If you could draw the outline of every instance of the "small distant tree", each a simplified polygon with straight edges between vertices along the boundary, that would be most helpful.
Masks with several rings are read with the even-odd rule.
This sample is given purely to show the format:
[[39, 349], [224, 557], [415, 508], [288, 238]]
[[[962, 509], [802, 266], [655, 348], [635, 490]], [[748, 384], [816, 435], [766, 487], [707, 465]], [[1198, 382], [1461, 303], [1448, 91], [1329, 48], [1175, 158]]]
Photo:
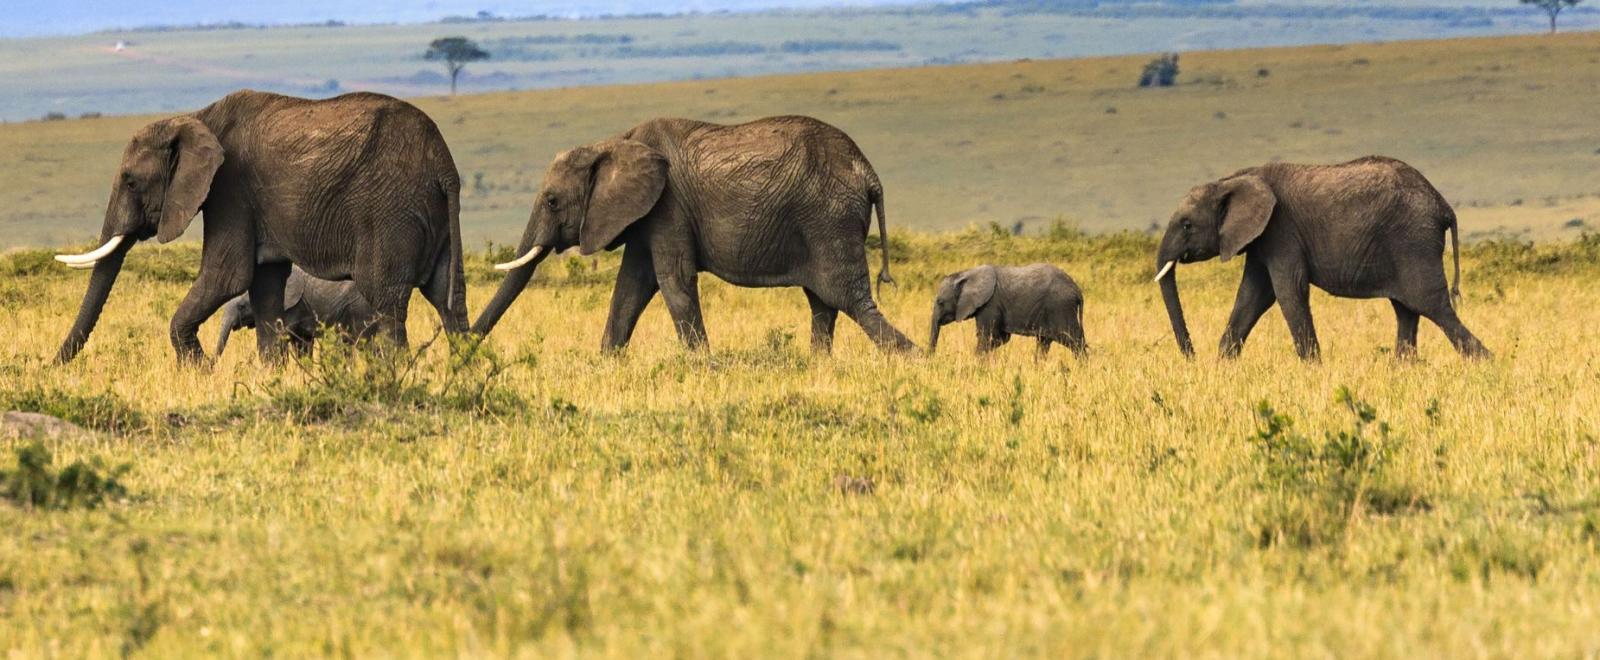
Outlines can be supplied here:
[[464, 37], [446, 37], [433, 40], [424, 56], [429, 61], [443, 61], [448, 69], [452, 97], [456, 94], [458, 76], [468, 63], [489, 59], [490, 55], [471, 40]]
[[1164, 87], [1174, 85], [1179, 71], [1177, 53], [1168, 53], [1150, 61], [1143, 70], [1139, 82], [1139, 87]]
[[1567, 8], [1576, 6], [1581, 0], [1519, 0], [1522, 4], [1535, 6], [1548, 14], [1550, 33], [1554, 34], [1557, 30], [1557, 19], [1560, 12]]

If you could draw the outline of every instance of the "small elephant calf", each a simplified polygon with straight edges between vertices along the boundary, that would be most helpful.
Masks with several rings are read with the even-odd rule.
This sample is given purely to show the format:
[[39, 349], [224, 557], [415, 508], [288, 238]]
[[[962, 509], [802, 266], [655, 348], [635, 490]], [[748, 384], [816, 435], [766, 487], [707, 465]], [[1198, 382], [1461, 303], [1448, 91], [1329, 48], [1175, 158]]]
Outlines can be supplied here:
[[[351, 341], [372, 336], [377, 327], [377, 313], [357, 289], [354, 281], [327, 281], [312, 276], [295, 266], [287, 279], [283, 303], [283, 321], [291, 345], [299, 354], [307, 353], [323, 325], [335, 329]], [[241, 328], [255, 328], [256, 322], [249, 294], [243, 294], [225, 304], [215, 354], [219, 359], [232, 332]]]
[[1052, 342], [1066, 345], [1081, 357], [1087, 352], [1082, 321], [1083, 298], [1081, 288], [1065, 273], [1049, 263], [1022, 266], [984, 265], [947, 276], [941, 283], [933, 306], [929, 345], [930, 354], [936, 349], [941, 326], [976, 317], [978, 353], [983, 354], [1007, 342], [1012, 334], [1037, 337], [1039, 354], [1046, 354]]

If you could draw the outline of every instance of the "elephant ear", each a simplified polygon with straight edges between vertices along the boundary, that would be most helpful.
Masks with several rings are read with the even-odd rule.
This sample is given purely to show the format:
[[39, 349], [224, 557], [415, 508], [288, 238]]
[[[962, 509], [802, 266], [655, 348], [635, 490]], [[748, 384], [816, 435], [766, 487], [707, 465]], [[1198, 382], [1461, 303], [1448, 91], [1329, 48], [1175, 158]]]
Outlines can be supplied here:
[[161, 243], [170, 242], [183, 234], [207, 197], [213, 177], [223, 161], [223, 149], [213, 133], [201, 122], [191, 117], [179, 117], [167, 121], [172, 131], [171, 151], [172, 173], [167, 185], [163, 202], [157, 237]]
[[297, 267], [292, 269], [290, 276], [286, 280], [282, 309], [288, 310], [301, 303], [306, 293], [308, 276]]
[[594, 145], [597, 155], [591, 171], [591, 192], [579, 234], [580, 253], [588, 255], [604, 249], [616, 240], [627, 227], [650, 212], [661, 195], [667, 180], [668, 164], [665, 156], [641, 142], [625, 139], [613, 139]]
[[964, 320], [970, 318], [981, 308], [989, 302], [993, 296], [997, 281], [996, 269], [992, 266], [982, 266], [963, 273], [958, 279], [957, 284], [959, 291], [956, 308], [956, 320]]
[[1220, 229], [1219, 249], [1221, 260], [1225, 262], [1240, 252], [1263, 233], [1277, 201], [1276, 197], [1263, 179], [1259, 175], [1247, 174], [1226, 179], [1219, 183], [1224, 207], [1226, 211]]

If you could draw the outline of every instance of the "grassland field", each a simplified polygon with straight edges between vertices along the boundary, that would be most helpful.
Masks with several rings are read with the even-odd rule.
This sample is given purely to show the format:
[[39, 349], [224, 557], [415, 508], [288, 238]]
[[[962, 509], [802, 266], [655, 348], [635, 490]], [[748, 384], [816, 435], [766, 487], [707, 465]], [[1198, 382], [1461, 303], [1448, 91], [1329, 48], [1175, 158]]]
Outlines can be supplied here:
[[[1600, 36], [1185, 54], [1186, 85], [1145, 94], [1122, 85], [1142, 58], [1041, 62], [427, 99], [470, 183], [465, 214], [473, 240], [511, 241], [548, 153], [653, 113], [736, 119], [780, 112], [816, 113], [850, 130], [880, 169], [889, 192], [893, 286], [879, 299], [887, 317], [921, 344], [937, 279], [974, 263], [1051, 261], [1084, 287], [1090, 356], [1036, 355], [1026, 340], [977, 358], [970, 323], [946, 328], [937, 357], [881, 355], [843, 318], [833, 356], [810, 355], [803, 295], [700, 279], [711, 350], [683, 352], [661, 305], [651, 306], [625, 355], [597, 352], [618, 255], [552, 258], [480, 350], [435, 341], [400, 360], [377, 360], [325, 343], [314, 360], [264, 370], [242, 336], [211, 369], [178, 368], [166, 339], [168, 318], [195, 275], [198, 242], [135, 248], [87, 350], [68, 367], [49, 364], [82, 296], [83, 274], [56, 267], [47, 246], [84, 241], [97, 225], [115, 155], [142, 116], [0, 127], [5, 228], [17, 248], [0, 257], [0, 409], [40, 410], [81, 424], [89, 434], [45, 442], [58, 467], [79, 460], [121, 466], [126, 495], [93, 509], [44, 510], [0, 502], [0, 652], [22, 657], [338, 655], [586, 656], [1142, 656], [1587, 657], [1600, 651], [1600, 239], [1589, 227], [1596, 211], [1591, 100]], [[1381, 150], [1417, 163], [1457, 205], [1473, 240], [1464, 247], [1462, 318], [1497, 356], [1464, 362], [1426, 322], [1417, 361], [1396, 363], [1389, 305], [1313, 295], [1324, 360], [1299, 363], [1279, 313], [1269, 311], [1237, 360], [1219, 361], [1214, 349], [1240, 276], [1237, 263], [1182, 266], [1178, 276], [1200, 356], [1180, 358], [1152, 283], [1154, 238], [1143, 230], [1196, 181], [1272, 157], [1323, 160]], [[478, 310], [494, 289], [504, 246], [473, 250], [468, 259], [470, 309]], [[437, 318], [417, 299], [409, 323], [414, 345], [434, 337]], [[28, 442], [0, 438], [1, 471]], [[1026, 213], [1028, 233], [1012, 237], [1005, 226]]]
[[[47, 363], [74, 311], [82, 283], [33, 249], [0, 260], [0, 407], [45, 411], [85, 425], [94, 435], [48, 442], [61, 464], [80, 459], [127, 466], [127, 498], [94, 510], [42, 511], [0, 504], [0, 650], [26, 657], [242, 655], [747, 656], [867, 655], [1569, 657], [1600, 653], [1600, 422], [1596, 238], [1566, 244], [1478, 243], [1466, 251], [1463, 317], [1497, 354], [1491, 362], [1460, 361], [1434, 326], [1425, 327], [1418, 362], [1394, 363], [1388, 304], [1314, 297], [1325, 359], [1298, 363], [1278, 313], [1268, 313], [1238, 361], [1218, 361], [1213, 350], [1239, 275], [1229, 264], [1196, 265], [1179, 271], [1201, 356], [1179, 358], [1150, 278], [1152, 239], [1138, 234], [1020, 237], [974, 230], [896, 240], [893, 267], [901, 285], [881, 297], [888, 318], [921, 341], [932, 288], [943, 273], [984, 261], [1059, 263], [1085, 287], [1091, 357], [1081, 362], [1062, 350], [1036, 361], [1030, 341], [1015, 341], [987, 359], [975, 357], [970, 323], [948, 329], [936, 358], [883, 356], [846, 320], [831, 358], [809, 355], [802, 295], [702, 281], [711, 351], [684, 353], [660, 305], [650, 308], [625, 356], [600, 357], [597, 348], [617, 257], [554, 260], [489, 339], [494, 358], [455, 359], [437, 342], [401, 372], [324, 347], [317, 362], [264, 371], [243, 338], [210, 370], [178, 369], [165, 342], [166, 319], [193, 276], [193, 245], [137, 250], [86, 353], [67, 368]], [[470, 303], [481, 307], [495, 283], [488, 264], [503, 253], [472, 255]], [[418, 343], [434, 334], [437, 321], [419, 302], [409, 324]], [[1259, 404], [1293, 420], [1275, 434]], [[8, 468], [20, 441], [0, 441], [0, 466]], [[1372, 407], [1369, 425], [1339, 391]]]

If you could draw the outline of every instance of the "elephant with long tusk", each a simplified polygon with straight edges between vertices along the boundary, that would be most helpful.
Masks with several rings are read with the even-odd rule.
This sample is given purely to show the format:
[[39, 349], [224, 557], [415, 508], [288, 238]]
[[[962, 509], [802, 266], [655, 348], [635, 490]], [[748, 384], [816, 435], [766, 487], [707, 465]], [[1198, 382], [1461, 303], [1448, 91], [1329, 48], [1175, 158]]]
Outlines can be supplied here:
[[[1490, 357], [1490, 351], [1459, 321], [1452, 298], [1459, 295], [1460, 265], [1456, 214], [1442, 196], [1417, 170], [1396, 159], [1373, 156], [1333, 165], [1301, 165], [1277, 163], [1242, 170], [1226, 178], [1193, 188], [1173, 215], [1156, 253], [1157, 280], [1177, 343], [1186, 356], [1194, 352], [1178, 294], [1175, 265], [1220, 257], [1223, 262], [1243, 254], [1244, 271], [1233, 310], [1218, 347], [1222, 357], [1236, 357], [1257, 320], [1274, 304], [1280, 306], [1301, 359], [1315, 360], [1321, 352], [1308, 302], [1311, 285], [1341, 297], [1389, 299], [1397, 319], [1396, 356], [1404, 358], [1415, 354], [1419, 317], [1426, 317], [1440, 327], [1458, 352], [1467, 357]], [[1446, 280], [1442, 259], [1448, 230], [1455, 255], [1454, 285]]]
[[196, 330], [227, 301], [247, 292], [258, 327], [258, 349], [269, 362], [282, 357], [278, 331], [285, 314], [285, 288], [292, 264], [323, 280], [349, 280], [377, 313], [381, 332], [399, 345], [405, 344], [405, 318], [411, 290], [420, 288], [452, 334], [468, 332], [459, 223], [459, 176], [446, 144], [432, 120], [409, 103], [377, 94], [357, 93], [317, 101], [245, 90], [230, 95], [195, 112], [157, 121], [137, 131], [127, 146], [113, 184], [97, 249], [81, 254], [61, 255], [56, 259], [71, 268], [94, 269], [76, 319], [57, 353], [57, 362], [71, 361], [85, 345], [109, 296], [125, 256], [135, 243], [153, 237], [164, 243], [182, 236], [197, 213], [204, 212], [204, 238], [199, 275], [171, 319], [170, 338], [181, 363], [204, 360]]
[[[882, 183], [856, 144], [839, 129], [805, 116], [769, 117], [739, 125], [720, 125], [684, 119], [652, 119], [615, 137], [559, 153], [549, 167], [513, 260], [495, 267], [509, 273], [474, 324], [474, 332], [488, 333], [525, 288], [542, 258], [575, 246], [584, 254], [625, 248], [601, 345], [604, 351], [619, 351], [628, 343], [642, 311], [658, 293], [663, 298], [682, 343], [693, 349], [708, 344], [698, 294], [697, 274], [707, 271], [737, 286], [804, 288], [811, 309], [813, 351], [830, 351], [839, 311], [851, 317], [882, 350], [904, 352], [914, 345], [886, 320], [874, 301], [864, 242], [875, 212], [880, 235], [887, 235]], [[878, 282], [890, 282], [886, 238]]]

